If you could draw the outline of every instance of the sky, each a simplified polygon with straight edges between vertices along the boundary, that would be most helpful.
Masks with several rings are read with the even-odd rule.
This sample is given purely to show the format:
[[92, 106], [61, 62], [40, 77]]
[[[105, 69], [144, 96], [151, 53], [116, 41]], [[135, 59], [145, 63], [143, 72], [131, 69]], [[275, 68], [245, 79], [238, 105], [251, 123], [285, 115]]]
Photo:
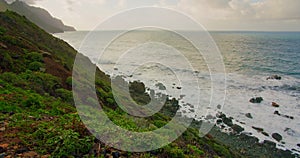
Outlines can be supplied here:
[[153, 6], [169, 8], [182, 12], [191, 17], [201, 24], [208, 30], [229, 30], [268, 31], [300, 31], [300, 0], [22, 0], [29, 4], [43, 8], [49, 11], [53, 16], [62, 20], [65, 24], [73, 26], [78, 30], [90, 30], [96, 27], [102, 21], [119, 12], [130, 9], [145, 6]]

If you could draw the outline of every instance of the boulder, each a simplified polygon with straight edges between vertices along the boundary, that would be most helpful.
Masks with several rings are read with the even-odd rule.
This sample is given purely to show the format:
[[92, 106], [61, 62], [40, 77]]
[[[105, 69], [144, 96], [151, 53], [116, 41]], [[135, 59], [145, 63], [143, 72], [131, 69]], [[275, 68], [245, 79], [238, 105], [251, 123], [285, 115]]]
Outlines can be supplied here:
[[251, 98], [249, 101], [249, 102], [254, 103], [260, 103], [264, 100], [263, 99], [262, 97], [254, 97], [256, 98]]
[[275, 102], [272, 102], [272, 106], [277, 108], [277, 107], [281, 106]]
[[299, 147], [300, 147], [300, 143], [296, 145], [298, 146]]
[[268, 77], [267, 76], [267, 80], [271, 79], [272, 80], [281, 80], [283, 78], [281, 76], [277, 75], [273, 75]]
[[278, 142], [282, 140], [282, 136], [281, 135], [277, 133], [273, 133], [272, 135], [272, 139], [273, 137], [277, 142], [278, 140]]
[[238, 133], [242, 132], [243, 130], [244, 132], [244, 128], [236, 124], [234, 124], [231, 128]]

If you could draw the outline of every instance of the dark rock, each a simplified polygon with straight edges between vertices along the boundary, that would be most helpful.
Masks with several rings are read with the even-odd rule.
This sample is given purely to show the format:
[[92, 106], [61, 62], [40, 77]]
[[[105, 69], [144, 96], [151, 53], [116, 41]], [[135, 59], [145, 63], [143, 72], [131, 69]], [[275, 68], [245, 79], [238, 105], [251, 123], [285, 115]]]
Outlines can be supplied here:
[[263, 132], [265, 130], [262, 128], [253, 126], [251, 127], [259, 132]]
[[277, 80], [281, 80], [283, 78], [281, 76], [277, 75], [273, 75], [268, 77], [267, 78], [268, 81], [270, 79], [275, 80], [273, 79]]
[[245, 117], [252, 119], [253, 118], [251, 114], [252, 113], [248, 113], [244, 115], [247, 116]]
[[244, 132], [244, 128], [236, 124], [234, 124], [231, 128], [238, 133], [242, 132], [243, 130]]
[[264, 140], [263, 144], [266, 145], [271, 146], [269, 147], [275, 148], [276, 147], [276, 143], [273, 142], [268, 140]]
[[225, 124], [229, 126], [229, 127], [233, 126], [233, 124], [232, 119], [226, 117], [222, 119], [224, 123]]
[[269, 137], [269, 134], [263, 131], [262, 130], [262, 134], [268, 137]]
[[255, 98], [251, 98], [249, 101], [249, 102], [254, 103], [260, 103], [264, 100], [263, 99], [262, 97], [257, 97]]
[[279, 104], [275, 103], [277, 102], [272, 102], [272, 106], [275, 107], [279, 107]]
[[15, 153], [17, 154], [21, 154], [29, 151], [30, 150], [26, 147], [18, 149], [17, 149]]
[[280, 116], [281, 114], [280, 115], [279, 111], [274, 111], [274, 115], [275, 114]]
[[300, 147], [300, 143], [296, 145], [298, 146], [299, 147]]
[[2, 153], [7, 152], [5, 151], [7, 150], [2, 147], [0, 147], [0, 153]]
[[182, 89], [182, 87], [175, 87], [178, 89]]
[[220, 120], [219, 118], [216, 122], [217, 124], [221, 124], [222, 122], [221, 118]]
[[113, 158], [119, 158], [120, 157], [120, 153], [117, 151], [113, 152], [112, 153]]
[[118, 71], [118, 68], [114, 68], [115, 71]]
[[272, 136], [275, 140], [279, 142], [280, 141], [282, 140], [282, 136], [281, 135], [277, 133], [273, 133]]

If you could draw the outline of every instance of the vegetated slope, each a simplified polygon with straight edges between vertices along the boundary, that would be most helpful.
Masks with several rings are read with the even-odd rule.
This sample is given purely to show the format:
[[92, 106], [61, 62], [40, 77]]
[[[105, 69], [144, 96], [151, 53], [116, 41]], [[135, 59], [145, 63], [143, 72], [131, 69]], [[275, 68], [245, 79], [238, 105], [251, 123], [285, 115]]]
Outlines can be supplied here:
[[74, 31], [76, 30], [72, 27], [64, 25], [62, 21], [58, 19], [53, 17], [45, 10], [41, 8], [36, 7], [27, 5], [26, 3], [21, 1], [17, 0], [11, 4], [8, 4], [4, 1], [6, 0], [0, 0], [0, 11], [2, 11], [8, 9], [16, 12], [27, 17], [29, 20], [36, 24], [43, 29], [50, 33], [57, 33], [67, 31]]
[[[198, 130], [191, 128], [187, 130], [184, 134], [171, 144], [161, 149], [155, 151], [140, 153], [134, 153], [119, 151], [109, 147], [95, 139], [84, 126], [79, 117], [74, 106], [71, 88], [72, 79], [71, 76], [72, 65], [77, 52], [65, 42], [50, 35], [22, 16], [10, 11], [0, 13], [0, 130], [0, 156], [25, 156], [29, 157], [38, 156], [54, 157], [71, 156], [81, 157], [84, 156], [95, 156], [136, 157], [240, 157], [239, 153], [231, 151], [228, 147], [217, 142], [210, 137], [198, 138]], [[105, 74], [98, 70], [96, 74], [96, 88], [100, 104], [104, 109], [106, 113], [113, 122], [124, 128], [136, 131], [150, 131], [159, 128], [168, 122], [171, 118], [166, 114], [178, 109], [178, 102], [175, 100], [169, 100], [162, 111], [149, 118], [144, 119], [132, 117], [120, 109], [115, 102], [110, 87], [110, 80]], [[131, 87], [134, 98], [139, 97], [147, 98], [146, 93], [140, 94], [142, 88], [144, 92], [144, 84], [137, 82], [131, 83]]]

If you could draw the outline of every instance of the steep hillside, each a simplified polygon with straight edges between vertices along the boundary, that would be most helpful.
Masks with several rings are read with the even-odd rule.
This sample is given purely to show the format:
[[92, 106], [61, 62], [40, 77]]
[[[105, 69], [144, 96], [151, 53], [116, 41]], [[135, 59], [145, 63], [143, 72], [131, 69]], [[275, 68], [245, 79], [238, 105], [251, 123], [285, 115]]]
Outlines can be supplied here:
[[31, 21], [36, 24], [41, 28], [45, 30], [50, 33], [57, 33], [67, 31], [74, 31], [76, 30], [72, 27], [64, 25], [62, 21], [58, 19], [53, 17], [45, 10], [41, 8], [30, 6], [25, 3], [21, 1], [17, 0], [11, 4], [8, 4], [4, 1], [6, 0], [0, 0], [0, 12], [2, 9], [2, 11], [6, 8], [7, 8], [20, 14], [25, 16]]

